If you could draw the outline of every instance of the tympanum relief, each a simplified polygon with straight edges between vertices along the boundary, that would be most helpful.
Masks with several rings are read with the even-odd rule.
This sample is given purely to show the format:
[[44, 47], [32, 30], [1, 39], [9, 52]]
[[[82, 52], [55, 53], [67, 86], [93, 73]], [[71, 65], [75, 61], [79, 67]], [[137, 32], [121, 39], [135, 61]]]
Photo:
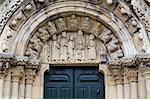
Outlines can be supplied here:
[[92, 34], [88, 34], [82, 31], [83, 30], [79, 30], [76, 32], [62, 32], [58, 34], [54, 34], [49, 42], [49, 49], [52, 49], [49, 54], [49, 61], [52, 62], [83, 62], [90, 61], [88, 62], [93, 62], [98, 61], [99, 48], [96, 48], [99, 46], [97, 46], [100, 41], [96, 39], [94, 35]]
[[[55, 19], [50, 20], [50, 19], [43, 23], [45, 24], [40, 26], [39, 27], [35, 32], [29, 41], [27, 49], [25, 55], [28, 56], [33, 59], [37, 59], [45, 57], [44, 60], [47, 59], [47, 62], [58, 63], [58, 62], [64, 63], [68, 62], [71, 63], [78, 62], [76, 63], [89, 62], [98, 62], [102, 59], [100, 59], [101, 54], [105, 54], [103, 52], [109, 57], [110, 57], [114, 59], [123, 57], [123, 53], [121, 48], [121, 44], [117, 38], [117, 36], [110, 29], [105, 26], [100, 22], [89, 17], [83, 16], [73, 15], [69, 15], [64, 17], [59, 17]], [[47, 54], [42, 54], [43, 52]]]

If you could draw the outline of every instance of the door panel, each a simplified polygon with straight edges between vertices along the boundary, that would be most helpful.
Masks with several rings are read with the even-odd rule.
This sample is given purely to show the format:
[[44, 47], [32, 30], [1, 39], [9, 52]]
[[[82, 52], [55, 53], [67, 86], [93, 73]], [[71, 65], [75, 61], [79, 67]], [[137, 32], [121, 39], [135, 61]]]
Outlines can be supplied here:
[[104, 94], [104, 79], [103, 74], [98, 73], [98, 72], [96, 68], [61, 68], [63, 69], [56, 68], [52, 68], [50, 72], [46, 73], [45, 78], [45, 94], [44, 99], [105, 99]]
[[73, 76], [72, 78], [73, 74], [73, 69], [52, 69], [50, 72], [45, 75], [45, 99], [72, 99], [73, 95]]
[[85, 68], [81, 69], [75, 69], [75, 99], [104, 99], [104, 82], [103, 75], [99, 73], [98, 73], [97, 69], [93, 68]]

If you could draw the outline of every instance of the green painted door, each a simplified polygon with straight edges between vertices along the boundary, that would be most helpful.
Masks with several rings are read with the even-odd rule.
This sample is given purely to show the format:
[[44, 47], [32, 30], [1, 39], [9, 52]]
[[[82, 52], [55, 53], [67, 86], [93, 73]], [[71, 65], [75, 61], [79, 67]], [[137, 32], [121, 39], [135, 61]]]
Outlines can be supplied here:
[[45, 80], [44, 99], [105, 99], [104, 80], [103, 74], [99, 73], [98, 74], [97, 68], [92, 68], [94, 67], [88, 68], [78, 68], [80, 67], [74, 68], [69, 68], [53, 67], [50, 72], [45, 73]]

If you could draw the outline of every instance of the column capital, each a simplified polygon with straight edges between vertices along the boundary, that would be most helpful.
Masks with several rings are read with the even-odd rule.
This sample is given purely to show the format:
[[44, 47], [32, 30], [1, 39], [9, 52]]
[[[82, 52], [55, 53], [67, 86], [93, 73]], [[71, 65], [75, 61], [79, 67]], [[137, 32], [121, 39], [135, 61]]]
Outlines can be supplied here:
[[123, 72], [124, 73], [123, 69], [119, 67], [117, 68], [113, 68], [111, 71], [112, 80], [113, 78], [117, 85], [118, 84], [122, 84], [123, 82], [124, 76]]
[[23, 77], [24, 71], [24, 67], [22, 66], [15, 66], [17, 67], [13, 67], [11, 70], [11, 72], [12, 80], [15, 81], [19, 82], [22, 77]]
[[4, 79], [4, 77], [5, 77], [7, 73], [5, 72], [7, 71], [9, 67], [9, 63], [7, 62], [0, 62], [0, 79]]
[[129, 70], [125, 72], [127, 73], [125, 73], [130, 82], [137, 82], [137, 78], [138, 74], [137, 76], [138, 72], [137, 68], [133, 68], [131, 69], [132, 68], [128, 69]]
[[35, 78], [36, 72], [36, 70], [34, 69], [27, 69], [26, 71], [25, 69], [25, 74], [26, 84], [32, 84]]

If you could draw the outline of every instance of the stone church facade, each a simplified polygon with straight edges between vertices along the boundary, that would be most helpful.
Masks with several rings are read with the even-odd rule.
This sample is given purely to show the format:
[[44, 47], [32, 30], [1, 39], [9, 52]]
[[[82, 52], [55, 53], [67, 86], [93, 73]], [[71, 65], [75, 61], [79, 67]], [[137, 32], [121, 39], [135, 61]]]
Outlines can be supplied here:
[[0, 99], [150, 99], [150, 0], [0, 0]]

